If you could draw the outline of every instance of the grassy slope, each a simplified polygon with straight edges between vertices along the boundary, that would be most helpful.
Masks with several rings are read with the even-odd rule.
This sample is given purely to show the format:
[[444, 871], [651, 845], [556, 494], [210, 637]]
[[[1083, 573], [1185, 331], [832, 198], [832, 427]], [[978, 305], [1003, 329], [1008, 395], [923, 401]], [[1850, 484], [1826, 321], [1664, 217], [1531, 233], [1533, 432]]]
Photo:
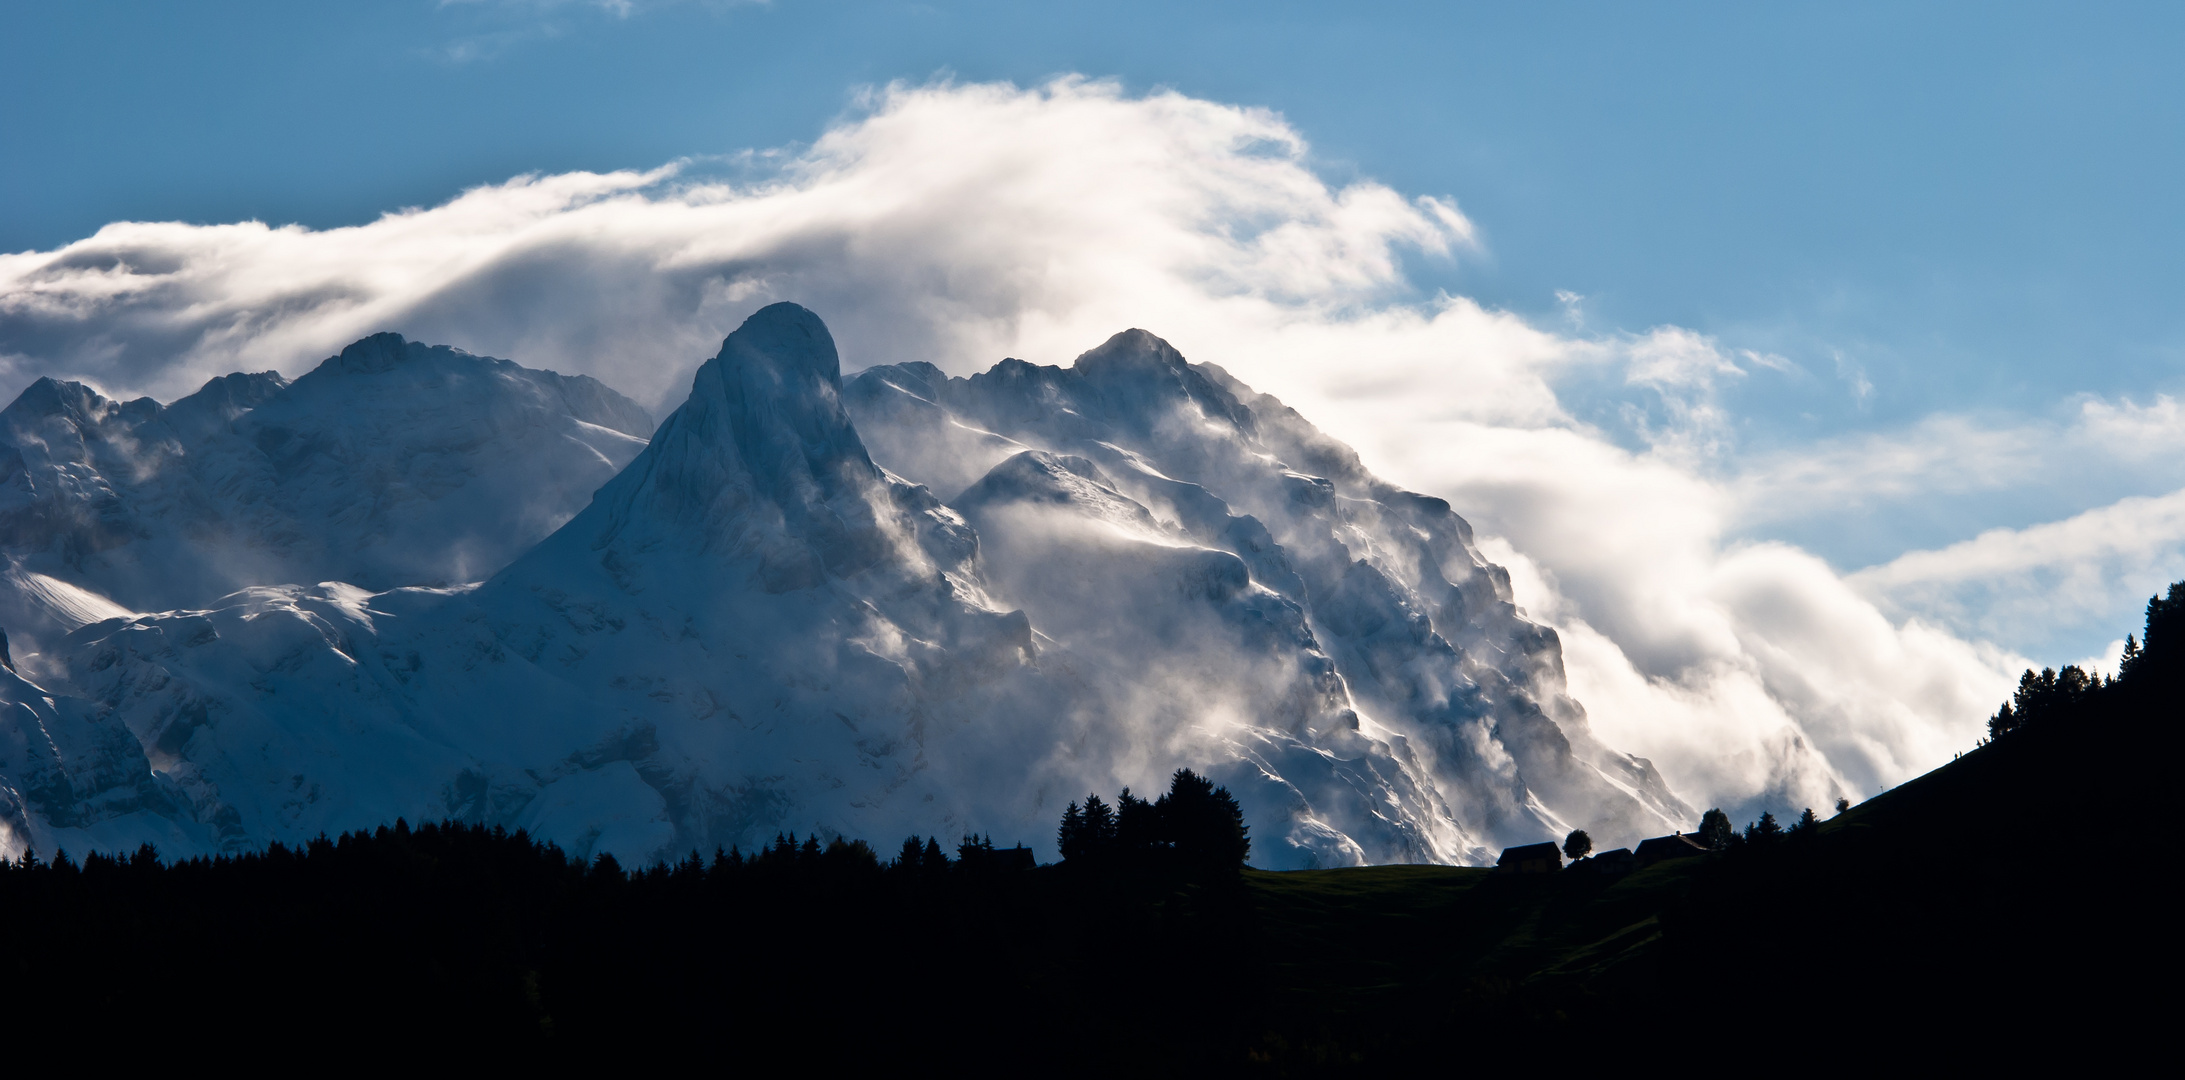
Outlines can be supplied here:
[[1496, 876], [1485, 869], [1401, 866], [1280, 873], [1248, 872], [1271, 1003], [1283, 1014], [1316, 1013], [1334, 1024], [1419, 1009], [1424, 1002], [1450, 1004], [1504, 997], [1529, 985], [1600, 978], [1642, 958], [1659, 937], [1662, 908], [1688, 892], [1701, 862], [1681, 859], [1615, 879], [1577, 873], [1521, 878]]

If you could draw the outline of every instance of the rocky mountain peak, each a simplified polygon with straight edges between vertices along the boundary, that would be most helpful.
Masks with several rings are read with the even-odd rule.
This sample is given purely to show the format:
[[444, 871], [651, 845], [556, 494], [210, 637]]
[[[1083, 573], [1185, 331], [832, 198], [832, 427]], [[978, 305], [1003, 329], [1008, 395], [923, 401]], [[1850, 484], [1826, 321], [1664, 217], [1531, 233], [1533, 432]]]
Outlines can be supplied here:
[[1106, 376], [1124, 372], [1142, 373], [1163, 372], [1175, 373], [1184, 371], [1189, 365], [1181, 354], [1167, 341], [1145, 330], [1133, 328], [1115, 334], [1100, 345], [1080, 355], [1073, 365], [1079, 373], [1089, 376]]
[[40, 429], [57, 422], [81, 432], [101, 432], [111, 429], [126, 430], [158, 417], [163, 407], [150, 397], [117, 402], [82, 382], [41, 377], [22, 392], [15, 401], [0, 412], [0, 430], [16, 432]]
[[115, 404], [83, 383], [41, 376], [29, 386], [4, 410], [0, 410], [0, 419], [14, 421], [19, 418], [67, 415], [85, 419], [102, 416]]
[[169, 405], [164, 414], [167, 424], [187, 442], [199, 441], [270, 400], [290, 383], [275, 370], [254, 373], [237, 372], [213, 378], [196, 392]]
[[[157, 841], [164, 851], [229, 850], [397, 817], [461, 816], [635, 862], [763, 840], [781, 830], [864, 837], [995, 830], [1040, 846], [1073, 793], [1152, 785], [1183, 764], [1228, 786], [1244, 804], [1262, 866], [1490, 860], [1496, 847], [1586, 828], [1608, 843], [1650, 834], [1689, 815], [1646, 764], [1597, 744], [1562, 686], [1554, 634], [1523, 619], [1447, 504], [1387, 486], [1288, 408], [1142, 331], [1125, 331], [1062, 368], [1007, 361], [965, 380], [920, 363], [868, 369], [845, 387], [835, 341], [811, 310], [780, 303], [754, 313], [695, 374], [689, 398], [654, 432], [598, 383], [375, 334], [288, 386], [240, 375], [195, 395], [207, 419], [248, 407], [154, 471], [50, 468], [0, 492], [0, 596], [52, 613], [36, 659], [4, 609], [18, 662], [66, 691], [0, 718], [0, 790], [27, 793], [0, 821], [43, 847]], [[118, 417], [129, 409], [53, 382], [27, 403]], [[96, 440], [119, 453], [168, 424]]]
[[[382, 332], [368, 336], [345, 347], [324, 369], [339, 373], [372, 374], [390, 370], [417, 354], [434, 351], [434, 347], [407, 341], [400, 333]], [[457, 351], [443, 346], [437, 348], [450, 352]]]
[[794, 303], [777, 303], [758, 311], [724, 341], [719, 353], [699, 368], [688, 400], [664, 421], [645, 452], [599, 497], [608, 517], [594, 547], [605, 547], [633, 533], [686, 548], [760, 558], [759, 576], [771, 592], [818, 585], [824, 572], [851, 575], [883, 559], [892, 546], [883, 526], [889, 486], [873, 463], [843, 406], [839, 358], [831, 335], [817, 316]]
[[1199, 372], [1168, 341], [1141, 329], [1128, 329], [1075, 359], [1071, 369], [1100, 395], [1115, 413], [1137, 412], [1164, 403], [1189, 403], [1207, 418], [1224, 421], [1247, 433], [1252, 429], [1252, 415], [1231, 393]]
[[[751, 471], [777, 500], [805, 510], [880, 479], [841, 401], [840, 361], [831, 334], [815, 313], [792, 303], [776, 303], [757, 312], [724, 341], [720, 354], [700, 371], [690, 404], [691, 422], [711, 434], [726, 434]], [[725, 422], [725, 432], [713, 426]]]

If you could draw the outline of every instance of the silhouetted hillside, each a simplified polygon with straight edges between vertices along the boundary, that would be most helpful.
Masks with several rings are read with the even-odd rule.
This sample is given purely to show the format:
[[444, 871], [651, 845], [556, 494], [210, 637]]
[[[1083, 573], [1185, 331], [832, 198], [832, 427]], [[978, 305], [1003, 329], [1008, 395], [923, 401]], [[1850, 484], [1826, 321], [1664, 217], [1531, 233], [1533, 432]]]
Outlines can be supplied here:
[[1617, 1061], [1679, 1045], [1679, 1061], [1723, 1054], [1755, 1067], [1791, 1052], [1800, 1065], [1841, 1058], [1872, 1065], [1924, 1051], [1962, 1063], [2034, 1052], [2065, 1052], [2082, 1063], [2111, 1060], [2155, 1038], [2173, 946], [2161, 867], [2178, 728], [2185, 719], [2185, 583], [2150, 602], [2144, 644], [2113, 682], [2029, 672], [2002, 732], [1952, 763], [1828, 819], [1785, 830], [1718, 831], [1719, 855], [1659, 863], [1626, 876], [1604, 877], [1581, 864], [1547, 877], [1498, 876], [1490, 871], [1403, 867], [1251, 876], [1270, 999], [1271, 1055], [1307, 1070], [1443, 1057], [1450, 1047], [1556, 1048], [1557, 1056]]
[[1537, 875], [1421, 865], [1280, 873], [1235, 870], [1249, 845], [1233, 799], [1189, 771], [1156, 803], [1122, 795], [1119, 816], [1093, 797], [1062, 823], [1066, 863], [1032, 869], [1023, 850], [912, 837], [886, 862], [863, 842], [809, 838], [629, 872], [606, 857], [589, 865], [521, 835], [455, 824], [394, 827], [235, 857], [164, 864], [149, 848], [130, 859], [26, 861], [0, 869], [1, 1007], [17, 1030], [67, 1042], [214, 1043], [245, 1031], [261, 1046], [307, 1041], [331, 1027], [380, 1032], [379, 1050], [467, 1043], [515, 1059], [644, 1052], [666, 1040], [791, 1051], [800, 1058], [1077, 1074], [1116, 1070], [1313, 1075], [1422, 1064], [1621, 1062], [1666, 1053], [1681, 1061], [1890, 1063], [1928, 1052], [1962, 1063], [2063, 1048], [2096, 1063], [2153, 1039], [2172, 947], [2160, 863], [2168, 823], [2161, 811], [2185, 693], [2185, 583], [2151, 604], [2144, 645], [2116, 681], [2030, 675], [1993, 738], [1955, 762], [1827, 820], [1731, 833], [1725, 818], [1700, 831], [1723, 850], [1619, 872], [1600, 859]]

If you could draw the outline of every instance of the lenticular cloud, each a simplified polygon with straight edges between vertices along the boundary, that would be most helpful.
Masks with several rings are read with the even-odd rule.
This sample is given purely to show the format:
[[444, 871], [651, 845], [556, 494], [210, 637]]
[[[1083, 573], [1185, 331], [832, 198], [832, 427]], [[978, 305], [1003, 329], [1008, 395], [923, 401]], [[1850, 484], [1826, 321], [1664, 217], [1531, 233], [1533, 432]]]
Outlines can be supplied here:
[[[1143, 327], [1294, 406], [1393, 480], [1449, 499], [1514, 573], [1518, 602], [1564, 634], [1572, 689], [1609, 743], [1654, 759], [1685, 800], [1757, 813], [1868, 793], [1930, 767], [1971, 742], [2016, 658], [1907, 616], [1886, 617], [1817, 558], [1783, 544], [1732, 545], [1740, 495], [1724, 464], [1729, 431], [1714, 389], [1750, 367], [1687, 330], [1580, 340], [1453, 296], [1422, 297], [1403, 271], [1403, 258], [1467, 259], [1477, 240], [1454, 201], [1321, 178], [1301, 137], [1278, 114], [1163, 93], [1132, 97], [1113, 84], [1068, 77], [1037, 88], [946, 84], [888, 87], [807, 147], [641, 171], [524, 176], [352, 228], [119, 222], [61, 250], [0, 256], [0, 373], [10, 393], [42, 374], [79, 378], [118, 394], [174, 398], [227, 371], [275, 369], [294, 376], [347, 343], [381, 330], [600, 379], [655, 408], [680, 401], [698, 364], [750, 313], [781, 299], [821, 312], [852, 365], [924, 361], [965, 374], [1007, 355], [1060, 364], [1124, 327]], [[1620, 383], [1648, 420], [1620, 441], [1573, 417], [1557, 394], [1558, 380], [1577, 373]]]

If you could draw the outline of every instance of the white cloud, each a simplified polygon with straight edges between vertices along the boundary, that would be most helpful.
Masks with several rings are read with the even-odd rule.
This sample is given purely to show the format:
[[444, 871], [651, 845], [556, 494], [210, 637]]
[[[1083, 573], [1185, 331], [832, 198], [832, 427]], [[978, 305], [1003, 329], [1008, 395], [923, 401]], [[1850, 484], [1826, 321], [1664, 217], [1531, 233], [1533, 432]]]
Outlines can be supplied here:
[[2162, 394], [2146, 404], [2084, 396], [2066, 403], [2055, 417], [1980, 417], [1955, 414], [1933, 414], [1901, 429], [1856, 434], [1760, 456], [1741, 464], [1736, 481], [1743, 525], [1752, 526], [1873, 508], [1908, 500], [2012, 490], [2063, 488], [2077, 490], [2112, 480], [2141, 491], [2165, 491], [2185, 482], [2185, 419], [2176, 400]]
[[2160, 583], [2185, 578], [2185, 489], [2156, 497], [2134, 496], [2060, 520], [2020, 529], [1997, 528], [1940, 549], [1910, 552], [1850, 576], [1851, 583], [1890, 611], [1917, 612], [1994, 636], [2020, 624], [2076, 623], [2135, 609]]
[[762, 183], [682, 183], [679, 169], [527, 176], [350, 229], [119, 222], [59, 251], [0, 256], [0, 350], [39, 358], [34, 368], [8, 371], [16, 385], [55, 368], [112, 386], [171, 396], [233, 368], [300, 368], [379, 328], [607, 377], [645, 398], [680, 397], [680, 378], [748, 311], [790, 295], [827, 314], [848, 354], [872, 362], [933, 358], [960, 370], [1010, 350], [1066, 361], [1102, 326], [1310, 322], [1404, 295], [1397, 246], [1447, 255], [1469, 244], [1469, 226], [1446, 199], [1407, 199], [1376, 183], [1329, 189], [1309, 169], [1302, 140], [1276, 115], [1164, 94], [1128, 99], [1112, 85], [1069, 79], [1027, 92], [1004, 86], [895, 87], [871, 97], [867, 116], [832, 130]]
[[1737, 509], [1733, 529], [1738, 535], [1841, 533], [1845, 523], [1924, 522], [1923, 550], [1904, 551], [1902, 543], [1850, 577], [1853, 585], [1895, 617], [1919, 616], [1962, 635], [2004, 641], [2029, 650], [2084, 649], [2135, 627], [2144, 597], [2185, 574], [2185, 534], [2176, 492], [2185, 485], [2185, 418], [2168, 395], [2141, 402], [2085, 396], [2062, 402], [2047, 417], [1934, 415], [1897, 430], [1863, 433], [1737, 461], [1729, 482]]
[[[1403, 272], [1403, 257], [1471, 258], [1477, 233], [1452, 200], [1322, 180], [1301, 137], [1274, 113], [1073, 78], [1034, 88], [947, 84], [883, 89], [806, 149], [747, 156], [770, 170], [750, 182], [699, 181], [688, 168], [522, 177], [348, 229], [120, 222], [62, 250], [0, 256], [0, 390], [48, 372], [85, 376], [115, 390], [173, 396], [234, 368], [302, 370], [360, 335], [384, 329], [567, 371], [591, 372], [651, 403], [678, 401], [693, 367], [747, 313], [775, 299], [796, 299], [828, 318], [851, 365], [922, 359], [965, 373], [1007, 355], [1060, 364], [1123, 327], [1140, 326], [1292, 403], [1395, 481], [1449, 497], [1514, 569], [1522, 603], [1564, 633], [1573, 685], [1609, 742], [1655, 757], [1690, 800], [1747, 808], [1821, 805], [1835, 790], [1862, 796], [1948, 759], [2007, 691], [2020, 658], [1964, 639], [1913, 607], [1878, 608], [1876, 577], [1849, 583], [1818, 559], [1784, 544], [1739, 541], [1757, 522], [1946, 485], [1999, 485], [2040, 460], [2010, 432], [1947, 416], [1893, 436], [1741, 463], [1720, 388], [1788, 360], [1741, 352], [1679, 327], [1604, 337], [1575, 336], [1580, 297], [1562, 297], [1573, 333], [1557, 333], [1457, 296], [1421, 297]], [[2090, 403], [2067, 428], [2096, 441], [2177, 439], [2166, 398], [2150, 407]], [[1557, 388], [1589, 378], [1619, 393], [1630, 446], [1576, 417]]]

